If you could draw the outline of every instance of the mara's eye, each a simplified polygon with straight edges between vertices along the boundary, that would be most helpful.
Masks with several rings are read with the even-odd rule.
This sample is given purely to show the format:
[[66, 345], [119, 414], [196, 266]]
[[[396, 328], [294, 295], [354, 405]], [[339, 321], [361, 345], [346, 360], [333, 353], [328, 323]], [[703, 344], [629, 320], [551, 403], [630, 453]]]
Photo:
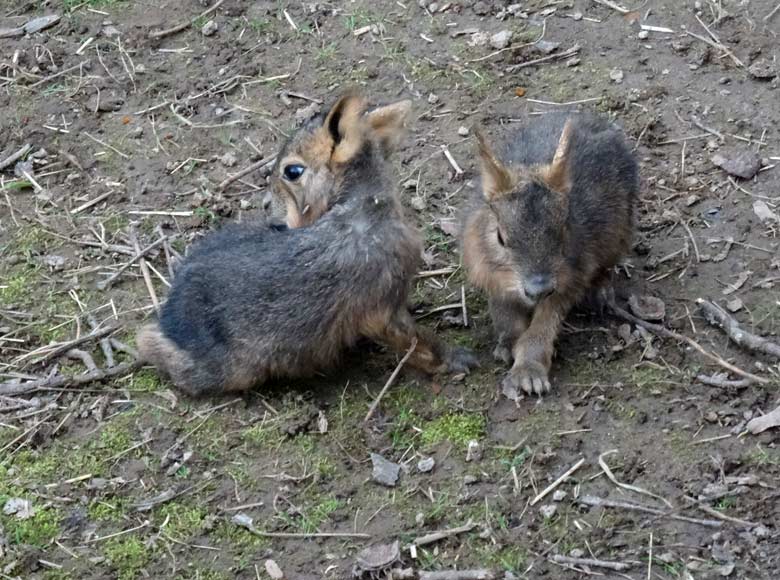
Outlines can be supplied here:
[[496, 231], [498, 243], [503, 247], [507, 246], [506, 245], [505, 240], [499, 228]]
[[291, 164], [285, 166], [283, 170], [283, 174], [285, 178], [289, 181], [295, 181], [301, 177], [305, 170], [305, 166], [298, 164]]

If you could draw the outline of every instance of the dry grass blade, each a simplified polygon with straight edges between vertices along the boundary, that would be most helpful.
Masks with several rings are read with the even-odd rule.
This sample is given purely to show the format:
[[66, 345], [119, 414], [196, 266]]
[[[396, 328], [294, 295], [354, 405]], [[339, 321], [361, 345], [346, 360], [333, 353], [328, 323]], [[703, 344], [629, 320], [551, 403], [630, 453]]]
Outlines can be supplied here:
[[604, 460], [604, 456], [619, 452], [615, 449], [600, 454], [598, 461], [600, 466], [605, 474], [610, 480], [614, 484], [620, 488], [625, 489], [654, 498], [662, 502], [671, 509], [675, 507], [666, 499], [642, 488], [632, 485], [623, 483], [618, 481], [609, 467]]

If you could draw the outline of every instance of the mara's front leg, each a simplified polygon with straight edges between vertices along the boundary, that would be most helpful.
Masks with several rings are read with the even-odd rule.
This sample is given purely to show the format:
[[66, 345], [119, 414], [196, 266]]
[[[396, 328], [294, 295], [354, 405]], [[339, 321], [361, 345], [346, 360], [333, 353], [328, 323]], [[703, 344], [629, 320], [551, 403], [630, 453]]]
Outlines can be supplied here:
[[531, 311], [519, 301], [505, 296], [490, 296], [489, 298], [489, 308], [497, 340], [497, 344], [493, 352], [494, 359], [511, 365], [514, 359], [512, 350], [515, 343], [529, 326]]
[[528, 329], [517, 339], [513, 346], [514, 364], [504, 380], [504, 386], [522, 390], [528, 393], [542, 394], [550, 391], [549, 373], [554, 352], [555, 343], [563, 321], [576, 300], [571, 298], [566, 298], [556, 293], [540, 301], [535, 309]]
[[409, 365], [428, 374], [435, 374], [441, 372], [467, 372], [478, 365], [477, 359], [469, 349], [458, 347], [451, 347], [440, 341], [431, 333], [419, 327], [406, 309], [402, 308], [393, 312], [380, 313], [367, 319], [362, 333], [370, 338], [388, 346], [399, 353], [405, 353], [411, 346], [413, 339], [417, 339], [417, 344], [408, 361]]

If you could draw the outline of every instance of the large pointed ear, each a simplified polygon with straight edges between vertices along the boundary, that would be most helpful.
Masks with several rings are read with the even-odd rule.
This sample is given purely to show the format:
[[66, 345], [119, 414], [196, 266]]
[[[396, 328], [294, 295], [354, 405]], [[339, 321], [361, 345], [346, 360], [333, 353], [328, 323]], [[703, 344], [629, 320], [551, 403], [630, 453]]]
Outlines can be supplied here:
[[572, 186], [570, 164], [573, 129], [573, 122], [570, 117], [565, 124], [555, 153], [552, 162], [541, 170], [541, 178], [548, 187], [554, 191], [562, 193], [568, 193]]
[[332, 107], [326, 116], [323, 126], [333, 140], [334, 146], [331, 156], [331, 160], [337, 163], [343, 163], [349, 160], [359, 151], [364, 139], [364, 134], [361, 119], [366, 106], [365, 100], [356, 93], [348, 93], [340, 98]]
[[404, 100], [392, 104], [376, 108], [366, 113], [366, 120], [370, 130], [374, 137], [378, 140], [386, 154], [395, 149], [398, 145], [403, 137], [405, 130], [405, 125], [408, 119], [411, 109], [412, 104], [410, 100]]
[[481, 168], [483, 195], [487, 201], [492, 201], [511, 191], [512, 187], [512, 177], [510, 171], [496, 156], [481, 130], [475, 129], [474, 131], [478, 144], [481, 163]]

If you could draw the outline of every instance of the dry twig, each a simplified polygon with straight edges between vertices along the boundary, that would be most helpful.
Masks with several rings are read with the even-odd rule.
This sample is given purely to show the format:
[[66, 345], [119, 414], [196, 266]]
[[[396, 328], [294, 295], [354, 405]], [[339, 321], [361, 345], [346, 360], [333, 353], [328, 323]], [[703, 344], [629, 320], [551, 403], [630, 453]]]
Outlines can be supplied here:
[[605, 568], [617, 571], [624, 571], [629, 569], [633, 566], [631, 563], [623, 562], [617, 562], [586, 558], [578, 558], [565, 556], [556, 554], [552, 558], [553, 561], [559, 563], [584, 566]]
[[555, 489], [585, 463], [585, 459], [582, 458], [557, 479], [534, 498], [531, 500], [530, 505], [533, 506]]
[[723, 330], [732, 341], [743, 348], [748, 350], [765, 354], [778, 358], [780, 358], [780, 345], [765, 338], [746, 331], [741, 328], [737, 320], [731, 316], [723, 309], [714, 303], [701, 298], [695, 301], [708, 323]]
[[193, 19], [170, 28], [157, 31], [152, 31], [149, 33], [149, 37], [155, 39], [159, 39], [182, 31], [190, 27], [197, 21], [208, 16], [219, 8], [223, 4], [224, 0], [218, 0], [216, 3]]
[[41, 390], [70, 387], [101, 381], [133, 372], [141, 367], [141, 362], [133, 361], [119, 364], [109, 369], [93, 371], [74, 376], [57, 375], [25, 382], [11, 381], [0, 384], [0, 395], [18, 395]]
[[476, 524], [470, 519], [467, 523], [461, 526], [449, 529], [437, 531], [414, 539], [411, 544], [417, 547], [427, 545], [459, 534], [468, 532], [475, 528]]
[[709, 527], [722, 527], [722, 522], [713, 520], [705, 520], [688, 517], [666, 512], [662, 510], [634, 503], [614, 501], [590, 495], [582, 496], [578, 501], [582, 504], [593, 507], [616, 508], [647, 513]]
[[409, 348], [392, 373], [372, 404], [363, 420], [364, 424], [370, 420], [384, 395], [393, 383], [403, 367], [415, 350], [418, 342], [416, 337], [414, 337]]

